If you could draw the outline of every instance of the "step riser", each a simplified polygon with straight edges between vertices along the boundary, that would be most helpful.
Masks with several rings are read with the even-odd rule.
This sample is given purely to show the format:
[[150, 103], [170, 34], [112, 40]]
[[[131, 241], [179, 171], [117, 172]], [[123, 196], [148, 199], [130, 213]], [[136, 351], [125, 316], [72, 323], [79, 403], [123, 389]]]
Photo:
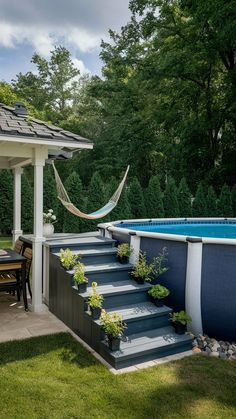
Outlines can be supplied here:
[[60, 252], [61, 247], [62, 248], [64, 249], [68, 248], [75, 251], [92, 249], [101, 247], [112, 248], [114, 247], [114, 243], [112, 242], [102, 242], [100, 243], [95, 243], [97, 244], [89, 243], [72, 244], [60, 245], [56, 245], [50, 248], [50, 250], [52, 253], [56, 252]]
[[138, 303], [146, 301], [149, 301], [147, 291], [145, 290], [146, 291], [139, 290], [139, 292], [132, 293], [128, 293], [128, 292], [124, 294], [116, 295], [105, 296], [103, 307], [106, 309], [110, 308], [114, 308], [126, 305], [131, 303], [132, 301], [132, 304]]
[[146, 352], [145, 354], [139, 354], [138, 356], [132, 355], [132, 357], [128, 359], [124, 360], [120, 359], [116, 363], [116, 361], [107, 351], [103, 344], [101, 346], [101, 354], [114, 368], [119, 369], [124, 368], [141, 363], [146, 362], [164, 357], [172, 355], [191, 350], [192, 345], [189, 342], [184, 344], [182, 343], [173, 345], [172, 347], [166, 347], [165, 349], [161, 348], [156, 348]]
[[134, 321], [125, 321], [128, 327], [125, 331], [124, 335], [128, 336], [134, 333], [136, 333], [143, 332], [148, 330], [153, 329], [164, 327], [168, 327], [170, 324], [170, 320], [169, 315], [165, 315], [161, 316], [158, 316], [150, 318], [143, 318], [145, 319], [140, 318]]
[[93, 265], [109, 263], [117, 262], [117, 258], [115, 254], [113, 255], [101, 255], [97, 254], [99, 255], [87, 256], [83, 256], [80, 260], [83, 264], [88, 265]]
[[120, 281], [125, 281], [130, 279], [128, 271], [122, 271], [116, 270], [118, 271], [102, 272], [86, 273], [86, 277], [88, 278], [89, 284], [90, 286], [93, 281], [94, 281], [98, 283], [100, 285], [107, 283], [115, 282]]

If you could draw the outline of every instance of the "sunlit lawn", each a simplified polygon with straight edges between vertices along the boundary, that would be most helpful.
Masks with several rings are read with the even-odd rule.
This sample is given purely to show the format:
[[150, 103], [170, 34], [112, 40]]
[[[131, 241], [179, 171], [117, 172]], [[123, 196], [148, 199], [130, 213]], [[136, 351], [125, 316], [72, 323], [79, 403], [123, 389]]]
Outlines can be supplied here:
[[0, 248], [11, 248], [12, 246], [12, 237], [7, 236], [9, 237], [0, 236]]
[[178, 361], [123, 375], [114, 376], [68, 334], [59, 334], [51, 336], [32, 338], [28, 340], [11, 342], [0, 345], [0, 419], [67, 418], [89, 419], [94, 418], [108, 419], [117, 418], [211, 418], [236, 418], [236, 362], [209, 358], [192, 356]]

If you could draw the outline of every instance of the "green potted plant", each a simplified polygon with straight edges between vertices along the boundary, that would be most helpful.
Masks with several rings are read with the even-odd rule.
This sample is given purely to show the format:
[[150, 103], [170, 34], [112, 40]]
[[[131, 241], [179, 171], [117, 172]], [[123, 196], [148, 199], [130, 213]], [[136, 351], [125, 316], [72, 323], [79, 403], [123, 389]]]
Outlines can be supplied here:
[[148, 264], [146, 259], [146, 255], [144, 252], [140, 251], [138, 261], [131, 273], [131, 274], [135, 279], [137, 283], [142, 284], [146, 281], [149, 281], [149, 283], [152, 279], [151, 275], [153, 274], [154, 270], [154, 263]]
[[170, 315], [172, 324], [177, 334], [184, 334], [187, 330], [187, 324], [191, 322], [192, 320], [191, 316], [189, 316], [184, 310], [180, 310], [182, 311], [171, 313]]
[[164, 263], [168, 260], [167, 258], [168, 254], [167, 249], [165, 246], [160, 253], [159, 252], [158, 256], [153, 258], [153, 263], [154, 267], [153, 272], [156, 278], [165, 273], [169, 270], [169, 267], [164, 266]]
[[72, 270], [80, 258], [80, 255], [74, 255], [70, 249], [68, 248], [66, 249], [60, 249], [60, 262], [63, 268], [67, 270]]
[[164, 302], [164, 300], [170, 293], [169, 289], [159, 284], [155, 284], [157, 285], [153, 285], [148, 291], [148, 294], [151, 298], [152, 302], [157, 306], [159, 307], [163, 306]]
[[83, 293], [86, 292], [87, 288], [88, 280], [85, 276], [85, 266], [80, 262], [78, 262], [75, 267], [75, 269], [73, 277], [75, 283], [77, 284], [79, 293]]
[[54, 231], [54, 226], [53, 224], [57, 222], [55, 213], [54, 215], [52, 209], [50, 209], [45, 213], [44, 211], [43, 216], [43, 233], [44, 237], [50, 237], [53, 235]]
[[120, 349], [120, 342], [124, 331], [127, 327], [127, 326], [122, 320], [122, 316], [115, 313], [110, 314], [103, 309], [100, 317], [101, 325], [102, 329], [106, 335], [107, 336], [109, 349], [112, 351], [116, 351]]
[[91, 313], [93, 319], [96, 320], [100, 317], [102, 306], [102, 305], [104, 298], [102, 295], [97, 292], [97, 284], [96, 282], [92, 282], [92, 291], [89, 296], [88, 299], [88, 303]]
[[120, 263], [125, 264], [129, 262], [129, 258], [132, 253], [133, 250], [128, 243], [123, 243], [119, 245], [118, 244], [117, 251], [117, 256]]

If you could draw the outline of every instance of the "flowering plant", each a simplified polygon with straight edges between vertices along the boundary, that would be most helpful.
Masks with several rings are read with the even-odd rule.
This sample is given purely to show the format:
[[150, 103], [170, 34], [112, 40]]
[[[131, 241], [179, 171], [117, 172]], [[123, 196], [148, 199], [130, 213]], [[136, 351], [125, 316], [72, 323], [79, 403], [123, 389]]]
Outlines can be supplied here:
[[122, 320], [122, 316], [117, 314], [116, 312], [110, 314], [104, 309], [103, 308], [100, 318], [102, 328], [106, 334], [110, 339], [114, 339], [118, 338], [119, 339], [121, 338], [124, 331], [127, 327], [127, 326]]
[[74, 277], [73, 275], [74, 280], [77, 284], [88, 283], [88, 279], [85, 276], [85, 267], [81, 262], [77, 262], [77, 263], [75, 267]]
[[88, 298], [88, 303], [90, 307], [90, 308], [94, 309], [99, 308], [101, 309], [104, 298], [102, 295], [97, 292], [97, 284], [96, 282], [92, 282], [92, 294], [91, 292]]
[[56, 215], [53, 214], [53, 210], [51, 209], [49, 209], [47, 213], [43, 213], [43, 223], [46, 224], [53, 224], [57, 221], [56, 219]]

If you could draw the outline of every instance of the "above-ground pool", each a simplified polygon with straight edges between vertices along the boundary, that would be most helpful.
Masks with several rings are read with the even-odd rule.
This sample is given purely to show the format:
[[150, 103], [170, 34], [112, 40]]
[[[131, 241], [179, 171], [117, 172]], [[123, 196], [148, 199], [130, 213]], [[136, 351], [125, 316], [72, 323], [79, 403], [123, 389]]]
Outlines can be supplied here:
[[212, 337], [223, 340], [236, 341], [236, 219], [202, 219], [164, 219], [142, 220], [129, 220], [100, 224], [99, 227], [104, 235], [112, 237], [119, 242], [129, 242], [133, 248], [133, 253], [131, 257], [131, 262], [135, 263], [140, 250], [146, 253], [148, 261], [159, 254], [163, 248], [167, 248], [168, 256], [167, 265], [169, 269], [166, 273], [158, 278], [158, 282], [168, 287], [171, 293], [165, 302], [175, 311], [185, 309], [192, 317], [191, 330], [195, 333], [205, 333]]
[[236, 222], [234, 221], [220, 220], [222, 221], [205, 221], [207, 222], [199, 221], [166, 221], [158, 222], [149, 220], [151, 221], [140, 223], [142, 222], [136, 223], [129, 222], [121, 223], [117, 224], [116, 227], [134, 230], [157, 233], [170, 234], [198, 237], [227, 238], [236, 239]]

